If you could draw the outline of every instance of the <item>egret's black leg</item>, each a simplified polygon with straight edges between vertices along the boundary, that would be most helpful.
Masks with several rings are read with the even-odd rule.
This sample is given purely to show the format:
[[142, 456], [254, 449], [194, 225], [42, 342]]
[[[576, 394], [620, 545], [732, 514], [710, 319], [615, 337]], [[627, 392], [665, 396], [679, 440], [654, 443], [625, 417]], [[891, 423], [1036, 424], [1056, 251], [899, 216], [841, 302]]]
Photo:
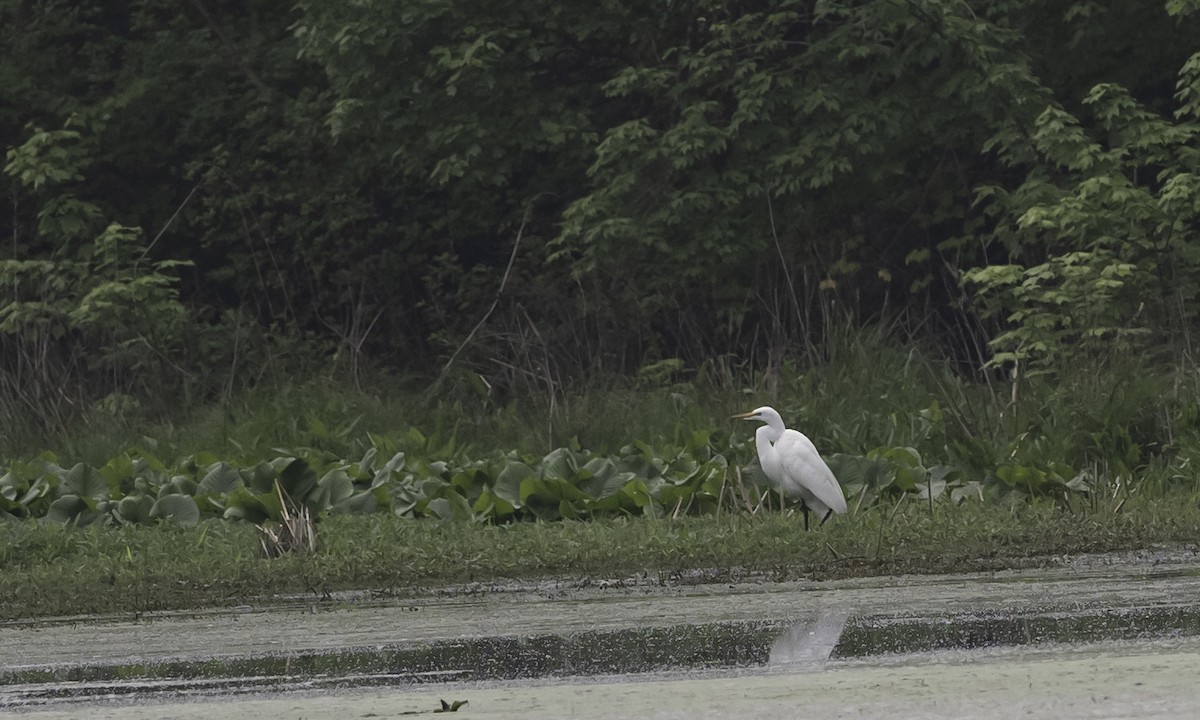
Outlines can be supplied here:
[[823, 526], [828, 519], [833, 513], [832, 509], [828, 509], [821, 519], [820, 525]]
[[804, 519], [804, 527], [805, 531], [809, 531], [809, 509], [806, 503], [802, 501], [801, 506]]

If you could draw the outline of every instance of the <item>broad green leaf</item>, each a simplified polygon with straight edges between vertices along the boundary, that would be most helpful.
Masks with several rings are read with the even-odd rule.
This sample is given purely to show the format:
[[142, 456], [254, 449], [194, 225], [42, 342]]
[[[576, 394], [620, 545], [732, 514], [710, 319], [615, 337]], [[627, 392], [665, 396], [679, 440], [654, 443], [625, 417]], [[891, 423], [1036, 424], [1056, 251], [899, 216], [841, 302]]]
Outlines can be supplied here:
[[[136, 458], [136, 462], [139, 466], [139, 473], [142, 466], [155, 472], [162, 473], [167, 473], [167, 467], [163, 461], [153, 454], [143, 449], [138, 448], [132, 451]], [[153, 439], [147, 438], [143, 438], [143, 442], [154, 443]]]
[[464, 497], [453, 491], [447, 491], [444, 497], [435, 498], [428, 503], [428, 511], [434, 516], [444, 521], [466, 522], [474, 519], [474, 515], [469, 505]]
[[1020, 487], [1032, 493], [1041, 490], [1046, 480], [1045, 472], [1033, 467], [1012, 463], [1007, 463], [999, 466], [995, 469], [996, 476], [1010, 485]]
[[234, 489], [224, 497], [224, 507], [221, 512], [226, 519], [236, 519], [256, 523], [260, 523], [268, 519], [282, 520], [282, 506], [276, 492], [255, 493], [245, 486]]
[[44, 478], [39, 478], [31, 484], [27, 491], [15, 500], [18, 505], [23, 507], [28, 506], [36, 500], [46, 497], [50, 493], [51, 489], [49, 481]]
[[552, 451], [543, 459], [541, 467], [542, 476], [548, 479], [567, 480], [574, 480], [579, 472], [576, 458], [570, 449], [562, 447]]
[[405, 466], [405, 454], [402, 452], [396, 452], [387, 463], [375, 473], [371, 485], [372, 488], [377, 488], [383, 486], [391, 481], [395, 475], [404, 470]]
[[278, 471], [272, 463], [262, 461], [247, 470], [241, 471], [244, 478], [248, 477], [247, 485], [253, 492], [260, 493], [269, 492], [273, 491], [275, 479], [278, 477]]
[[530, 476], [520, 480], [518, 502], [513, 505], [520, 507], [526, 505], [530, 499], [542, 492], [542, 482], [538, 477]]
[[495, 494], [491, 489], [485, 489], [472, 505], [472, 509], [476, 516], [495, 520], [507, 518], [514, 514], [515, 508], [511, 503]]
[[368, 478], [373, 477], [375, 469], [375, 465], [379, 450], [375, 447], [369, 447], [362, 458], [357, 465], [357, 475], [361, 478]]
[[892, 484], [904, 491], [913, 491], [917, 486], [925, 483], [927, 471], [921, 464], [920, 454], [915, 449], [908, 447], [893, 447], [874, 451], [868, 456], [883, 458], [891, 463], [893, 476]]
[[[287, 497], [291, 498], [295, 502], [302, 502], [311, 493], [318, 482], [318, 477], [316, 472], [306, 460], [299, 458], [278, 458], [271, 464], [278, 469], [279, 474], [278, 479], [280, 486]], [[269, 490], [273, 491], [273, 487]]]
[[158, 498], [169, 494], [179, 494], [191, 496], [197, 494], [198, 490], [198, 484], [190, 478], [182, 475], [176, 475], [171, 478], [160, 490], [157, 494]]
[[977, 481], [970, 481], [959, 487], [953, 488], [950, 493], [951, 499], [956, 504], [968, 499], [983, 500], [983, 484]]
[[633, 473], [619, 471], [616, 465], [611, 459], [598, 457], [590, 460], [586, 463], [581, 474], [589, 477], [580, 483], [579, 489], [593, 499], [602, 499], [619, 492], [625, 484], [634, 478]]
[[492, 492], [499, 498], [505, 501], [515, 508], [521, 508], [524, 503], [523, 485], [526, 480], [534, 477], [534, 470], [524, 463], [511, 460], [500, 473], [493, 485]]
[[369, 490], [365, 490], [354, 494], [335, 504], [330, 511], [336, 514], [351, 513], [370, 513], [375, 511], [378, 507], [377, 497], [373, 491]]
[[825, 459], [838, 480], [848, 490], [852, 487], [860, 487], [864, 485], [873, 489], [878, 490], [890, 486], [895, 478], [893, 466], [884, 459], [877, 457], [868, 457], [839, 454], [832, 454]]
[[486, 468], [478, 467], [471, 467], [452, 474], [449, 484], [463, 492], [468, 497], [476, 497], [483, 488], [493, 484]]
[[63, 479], [63, 489], [69, 493], [82, 497], [89, 497], [97, 499], [103, 499], [109, 497], [109, 487], [108, 482], [96, 468], [84, 463], [79, 463], [72, 468]]
[[428, 478], [420, 482], [419, 487], [419, 496], [426, 498], [432, 498], [441, 495], [443, 489], [447, 487], [448, 483], [439, 478]]
[[574, 502], [564, 499], [559, 501], [559, 513], [562, 518], [571, 520], [580, 518], [581, 514], [579, 509]]
[[644, 479], [638, 478], [627, 483], [623, 489], [623, 491], [634, 505], [639, 508], [648, 508], [653, 502], [647, 482]]
[[355, 490], [353, 482], [348, 473], [346, 467], [342, 466], [328, 471], [318, 482], [316, 487], [303, 502], [315, 512], [321, 513], [347, 500], [353, 495]]
[[209, 465], [207, 471], [199, 483], [196, 492], [200, 494], [226, 494], [237, 488], [243, 487], [244, 483], [240, 473], [226, 462], [217, 462]]
[[73, 523], [79, 526], [87, 525], [99, 515], [91, 504], [81, 496], [70, 494], [63, 496], [52, 502], [46, 515], [47, 520], [58, 523]]
[[542, 479], [530, 478], [522, 482], [521, 496], [527, 505], [530, 497], [536, 496], [544, 500], [555, 500], [584, 501], [589, 499], [588, 495], [579, 489], [568, 480], [551, 477], [547, 477]]
[[200, 512], [195, 500], [191, 497], [184, 495], [173, 494], [160, 497], [153, 505], [149, 514], [150, 518], [169, 519], [182, 526], [194, 526], [199, 522]]
[[133, 488], [134, 476], [136, 472], [136, 461], [127, 453], [122, 453], [110, 459], [98, 469], [99, 474], [104, 477], [108, 486], [109, 496], [119, 497], [129, 493]]
[[694, 490], [690, 487], [685, 485], [679, 485], [665, 484], [654, 493], [655, 498], [667, 513], [674, 512], [677, 507], [682, 511], [689, 503], [695, 494]]
[[121, 519], [128, 523], [143, 523], [149, 521], [155, 503], [155, 499], [147, 495], [140, 494], [127, 496], [121, 499], [117, 506], [117, 511]]
[[11, 501], [15, 501], [18, 495], [25, 486], [25, 482], [10, 471], [0, 477], [0, 497]]

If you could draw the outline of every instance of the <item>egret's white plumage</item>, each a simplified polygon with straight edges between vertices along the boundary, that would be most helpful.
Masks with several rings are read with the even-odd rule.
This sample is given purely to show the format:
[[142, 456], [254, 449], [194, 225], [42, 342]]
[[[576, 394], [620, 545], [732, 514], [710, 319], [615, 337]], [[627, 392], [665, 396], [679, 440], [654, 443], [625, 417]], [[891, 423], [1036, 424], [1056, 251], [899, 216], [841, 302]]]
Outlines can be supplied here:
[[848, 510], [841, 486], [810, 440], [804, 434], [792, 429], [787, 429], [779, 413], [772, 408], [764, 406], [732, 417], [739, 419], [753, 420], [765, 423], [756, 430], [756, 445], [763, 472], [778, 485], [783, 493], [801, 499], [804, 507], [806, 529], [808, 522], [807, 511], [811, 509], [823, 520], [832, 512], [843, 514]]

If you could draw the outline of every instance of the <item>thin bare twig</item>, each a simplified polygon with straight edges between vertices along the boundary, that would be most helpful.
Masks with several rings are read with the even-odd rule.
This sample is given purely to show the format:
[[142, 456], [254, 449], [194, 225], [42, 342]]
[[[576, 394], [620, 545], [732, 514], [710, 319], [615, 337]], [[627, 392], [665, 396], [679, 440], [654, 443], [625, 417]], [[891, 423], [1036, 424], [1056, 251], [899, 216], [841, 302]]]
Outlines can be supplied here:
[[138, 258], [139, 261], [147, 255], [162, 236], [173, 223], [183, 209], [202, 185], [206, 182], [203, 178], [200, 182], [196, 183], [186, 197], [177, 207], [152, 240]]
[[466, 337], [446, 362], [433, 385], [433, 389], [440, 386], [450, 368], [461, 352], [470, 342], [490, 317], [498, 305], [516, 259], [525, 228], [530, 219], [533, 204], [542, 194], [538, 194], [527, 203], [506, 268], [495, 296], [490, 306]]
[[770, 190], [768, 188], [766, 195], [768, 215], [772, 236], [777, 253], [780, 260], [780, 265], [787, 283], [796, 314], [797, 322], [803, 322], [802, 315], [795, 286], [784, 255], [777, 231], [770, 194]]

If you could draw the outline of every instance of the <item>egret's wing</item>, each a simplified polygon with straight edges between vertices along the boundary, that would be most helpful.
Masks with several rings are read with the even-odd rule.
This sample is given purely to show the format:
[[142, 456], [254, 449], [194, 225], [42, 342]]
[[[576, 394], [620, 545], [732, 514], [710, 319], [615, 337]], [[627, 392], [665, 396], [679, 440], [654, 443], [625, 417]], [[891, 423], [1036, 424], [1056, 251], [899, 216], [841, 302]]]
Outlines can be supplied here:
[[800, 432], [788, 429], [775, 445], [786, 477], [790, 482], [802, 487], [836, 513], [843, 514], [847, 512], [847, 505], [841, 486], [810, 440]]

